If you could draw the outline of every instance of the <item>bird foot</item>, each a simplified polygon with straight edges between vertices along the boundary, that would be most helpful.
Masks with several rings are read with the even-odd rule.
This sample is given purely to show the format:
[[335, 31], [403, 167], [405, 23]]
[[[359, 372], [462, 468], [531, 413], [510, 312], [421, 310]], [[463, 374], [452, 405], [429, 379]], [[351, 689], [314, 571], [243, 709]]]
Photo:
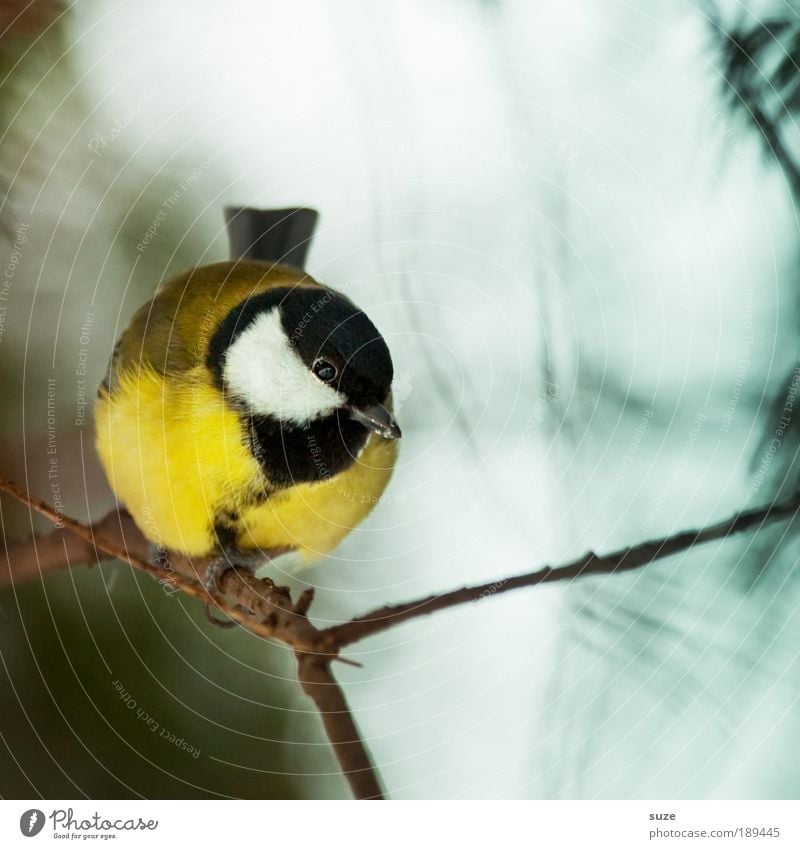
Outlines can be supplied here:
[[[224, 549], [208, 565], [203, 583], [203, 587], [211, 594], [217, 595], [221, 592], [219, 583], [222, 575], [230, 569], [243, 568], [254, 573], [259, 568], [286, 551], [284, 550], [271, 550], [243, 551], [235, 549]], [[211, 601], [206, 601], [204, 608], [207, 619], [217, 627], [228, 628], [235, 627], [238, 623], [229, 619], [218, 619], [213, 613]]]
[[169, 551], [163, 546], [153, 543], [151, 543], [148, 548], [148, 561], [152, 564], [166, 570], [169, 569]]
[[206, 590], [211, 593], [220, 593], [219, 580], [229, 569], [242, 568], [254, 573], [259, 568], [272, 560], [277, 553], [268, 551], [244, 551], [233, 549], [226, 549], [211, 560], [207, 567], [203, 585]]
[[204, 612], [208, 621], [217, 627], [225, 629], [229, 629], [237, 626], [237, 622], [231, 619], [220, 619], [215, 616], [213, 612], [212, 604], [209, 600], [204, 603]]

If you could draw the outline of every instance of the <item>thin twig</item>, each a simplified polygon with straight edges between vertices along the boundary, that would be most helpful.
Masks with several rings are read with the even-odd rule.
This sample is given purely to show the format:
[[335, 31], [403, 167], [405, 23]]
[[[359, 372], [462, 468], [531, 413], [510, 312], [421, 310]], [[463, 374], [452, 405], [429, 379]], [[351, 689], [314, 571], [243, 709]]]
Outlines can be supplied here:
[[[178, 591], [213, 604], [225, 615], [260, 637], [279, 640], [297, 650], [318, 651], [317, 631], [304, 615], [296, 613], [287, 589], [276, 586], [270, 579], [260, 580], [247, 572], [231, 568], [219, 578], [220, 597], [210, 593], [201, 583], [210, 558], [191, 558], [171, 551], [167, 568], [149, 561], [150, 544], [127, 513], [114, 510], [93, 526], [87, 526], [71, 518], [58, 513], [40, 499], [30, 496], [13, 483], [0, 478], [0, 492], [8, 493], [57, 525], [59, 534], [66, 530], [80, 538], [86, 545], [70, 553], [85, 553], [88, 559], [84, 563], [95, 563], [112, 558], [117, 558], [154, 577], [170, 592]], [[0, 575], [0, 584], [17, 580], [17, 571], [29, 578], [39, 572], [38, 548], [42, 539], [49, 540], [49, 535], [42, 538], [34, 537], [24, 542], [11, 544], [4, 558], [8, 567]], [[47, 571], [55, 571], [57, 545], [47, 545]], [[64, 557], [61, 569], [78, 564]]]
[[313, 590], [307, 589], [294, 604], [288, 589], [278, 586], [270, 579], [258, 579], [249, 572], [232, 568], [219, 578], [220, 596], [210, 594], [201, 583], [209, 558], [189, 558], [171, 551], [166, 566], [152, 564], [148, 559], [150, 544], [125, 511], [113, 511], [91, 527], [58, 513], [41, 500], [27, 494], [13, 483], [0, 478], [0, 492], [6, 492], [53, 522], [57, 529], [45, 537], [35, 537], [7, 546], [3, 558], [6, 568], [0, 570], [0, 584], [26, 580], [83, 563], [93, 564], [114, 556], [158, 579], [170, 593], [179, 591], [213, 604], [227, 617], [258, 636], [281, 642], [295, 649], [300, 684], [315, 703], [343, 773], [356, 798], [383, 798], [378, 777], [343, 694], [330, 669], [330, 662], [339, 658], [336, 648], [323, 645], [318, 630], [308, 619], [307, 612], [313, 600]]
[[407, 621], [459, 605], [480, 601], [513, 590], [590, 575], [613, 574], [639, 568], [696, 546], [797, 516], [800, 511], [800, 492], [783, 501], [739, 513], [728, 519], [702, 528], [662, 537], [600, 556], [591, 552], [572, 562], [420, 599], [404, 604], [387, 606], [339, 625], [317, 630], [307, 616], [314, 594], [307, 590], [293, 603], [289, 591], [267, 579], [258, 579], [248, 572], [232, 568], [219, 579], [221, 595], [210, 595], [200, 583], [209, 559], [170, 553], [168, 571], [148, 561], [149, 542], [124, 511], [114, 511], [90, 527], [62, 515], [10, 482], [0, 479], [0, 491], [9, 493], [62, 528], [50, 535], [12, 544], [6, 548], [6, 570], [0, 570], [0, 584], [25, 580], [84, 562], [93, 563], [114, 556], [154, 576], [171, 589], [214, 603], [225, 615], [258, 636], [284, 643], [296, 652], [300, 684], [316, 706], [341, 767], [356, 798], [383, 798], [380, 782], [341, 689], [330, 671], [331, 662], [338, 659], [342, 648]]
[[643, 567], [663, 558], [683, 552], [699, 544], [724, 539], [732, 535], [788, 518], [794, 518], [800, 511], [800, 491], [786, 500], [739, 513], [730, 518], [706, 527], [666, 536], [621, 549], [606, 555], [598, 556], [591, 552], [567, 564], [555, 567], [545, 566], [535, 571], [479, 585], [466, 587], [403, 604], [387, 606], [339, 625], [332, 626], [319, 632], [327, 644], [341, 648], [406, 621], [451, 607], [471, 603], [517, 589], [598, 574], [613, 574]]
[[330, 669], [330, 660], [317, 654], [298, 653], [298, 678], [305, 693], [314, 701], [342, 771], [348, 780], [355, 799], [383, 799], [384, 795], [379, 782], [378, 773], [361, 739], [350, 709], [341, 688], [336, 681]]

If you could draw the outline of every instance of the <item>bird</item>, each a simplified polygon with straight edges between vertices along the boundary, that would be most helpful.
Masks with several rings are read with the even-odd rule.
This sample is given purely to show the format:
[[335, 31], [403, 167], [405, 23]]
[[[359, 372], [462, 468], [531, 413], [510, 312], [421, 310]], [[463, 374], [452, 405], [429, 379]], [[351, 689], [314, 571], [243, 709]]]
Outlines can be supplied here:
[[335, 548], [375, 507], [387, 486], [396, 461], [400, 428], [392, 413], [393, 362], [386, 341], [368, 316], [346, 296], [296, 268], [273, 262], [240, 259], [196, 267], [163, 283], [154, 296], [140, 307], [116, 343], [95, 406], [95, 441], [99, 458], [115, 496], [156, 551], [211, 558], [204, 585], [216, 591], [220, 574], [233, 565], [253, 565], [286, 551], [298, 552], [301, 564], [311, 563]]

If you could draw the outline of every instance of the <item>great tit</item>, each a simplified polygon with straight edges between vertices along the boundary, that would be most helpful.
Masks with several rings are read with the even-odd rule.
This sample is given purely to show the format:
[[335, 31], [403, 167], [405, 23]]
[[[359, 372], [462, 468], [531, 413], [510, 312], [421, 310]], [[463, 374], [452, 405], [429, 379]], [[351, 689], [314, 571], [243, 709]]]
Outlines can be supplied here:
[[95, 415], [97, 449], [113, 491], [144, 534], [157, 547], [196, 556], [236, 556], [230, 552], [278, 552], [296, 549], [306, 561], [331, 550], [370, 513], [387, 486], [396, 457], [400, 430], [391, 413], [392, 360], [386, 343], [374, 324], [350, 299], [290, 266], [239, 260], [195, 268], [163, 284], [155, 296], [138, 310], [115, 346], [106, 378], [100, 388]]

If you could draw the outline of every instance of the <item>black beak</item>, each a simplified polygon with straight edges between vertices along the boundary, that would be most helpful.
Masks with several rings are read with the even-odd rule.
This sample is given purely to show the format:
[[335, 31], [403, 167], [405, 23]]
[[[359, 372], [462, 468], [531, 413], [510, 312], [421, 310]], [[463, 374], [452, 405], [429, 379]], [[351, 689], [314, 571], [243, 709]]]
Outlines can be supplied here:
[[349, 407], [350, 417], [372, 431], [387, 439], [397, 439], [401, 437], [401, 430], [390, 412], [381, 404], [376, 404], [372, 406], [361, 408]]

